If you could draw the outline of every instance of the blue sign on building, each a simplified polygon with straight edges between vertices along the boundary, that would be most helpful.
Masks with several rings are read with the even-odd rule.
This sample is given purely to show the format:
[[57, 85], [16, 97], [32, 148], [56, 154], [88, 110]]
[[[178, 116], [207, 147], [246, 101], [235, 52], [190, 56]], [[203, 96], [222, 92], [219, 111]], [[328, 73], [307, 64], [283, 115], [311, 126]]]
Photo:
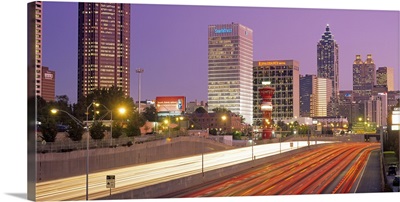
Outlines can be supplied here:
[[216, 29], [214, 30], [216, 34], [225, 33], [232, 33], [232, 29], [223, 28], [221, 29]]

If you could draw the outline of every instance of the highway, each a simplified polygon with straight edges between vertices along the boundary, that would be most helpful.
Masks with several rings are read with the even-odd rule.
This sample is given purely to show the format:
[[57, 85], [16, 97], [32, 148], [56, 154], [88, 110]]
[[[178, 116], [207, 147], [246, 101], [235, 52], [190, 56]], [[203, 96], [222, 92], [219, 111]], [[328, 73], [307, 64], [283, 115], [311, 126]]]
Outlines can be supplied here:
[[[153, 184], [167, 181], [195, 174], [201, 173], [203, 168], [204, 172], [215, 169], [244, 162], [248, 162], [252, 161], [252, 153], [257, 158], [261, 158], [281, 153], [308, 146], [307, 141], [300, 141], [296, 142], [286, 142], [251, 146], [225, 151], [204, 154], [204, 163], [202, 163], [202, 154], [189, 157], [163, 161], [159, 162], [131, 166], [93, 173], [89, 173], [89, 200], [96, 199], [110, 195], [110, 189], [106, 188], [106, 175], [115, 175], [115, 179], [116, 188], [112, 189], [113, 194], [125, 192], [130, 190], [148, 186]], [[50, 201], [73, 200], [85, 200], [86, 194], [86, 175], [81, 175], [67, 178], [37, 183], [36, 187], [37, 201]], [[332, 143], [321, 141], [316, 142], [312, 141], [309, 145]]]
[[[364, 169], [368, 160], [371, 151], [379, 149], [380, 143], [340, 143], [300, 153], [291, 158], [281, 159], [274, 162], [254, 169], [250, 171], [197, 190], [175, 196], [176, 197], [213, 197], [236, 196], [249, 196], [280, 195], [315, 194], [328, 193], [332, 194], [339, 193], [348, 193], [358, 185], [356, 181], [360, 176]], [[327, 187], [332, 185], [332, 181], [340, 179], [338, 183], [333, 184], [335, 189], [331, 190]]]

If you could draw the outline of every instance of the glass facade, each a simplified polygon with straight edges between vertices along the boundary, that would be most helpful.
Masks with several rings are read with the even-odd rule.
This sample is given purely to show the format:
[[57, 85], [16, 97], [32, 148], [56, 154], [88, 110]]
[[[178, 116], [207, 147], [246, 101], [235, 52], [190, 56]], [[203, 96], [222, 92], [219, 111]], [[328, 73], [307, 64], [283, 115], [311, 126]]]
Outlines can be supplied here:
[[314, 79], [315, 81], [316, 75], [304, 75], [306, 76], [301, 75], [300, 78], [300, 115], [303, 117], [310, 117], [311, 111], [311, 107], [313, 104], [311, 99], [313, 94], [315, 94]]
[[292, 60], [280, 60], [278, 61], [255, 61], [253, 64], [253, 122], [256, 124], [261, 123], [262, 119], [262, 115], [261, 108], [262, 100], [258, 89], [268, 84], [276, 90], [272, 99], [273, 110], [272, 115], [272, 119], [277, 120], [291, 119], [291, 118], [300, 116], [300, 101], [299, 82], [300, 78], [299, 71], [299, 62]]
[[332, 83], [332, 97], [338, 100], [339, 92], [339, 47], [335, 40], [330, 30], [329, 24], [327, 25], [325, 31], [317, 45], [317, 76], [320, 78], [326, 78], [331, 79]]
[[236, 23], [231, 24], [209, 25], [208, 28], [208, 111], [211, 112], [215, 108], [226, 108], [234, 113], [242, 115], [246, 123], [251, 124], [253, 115], [252, 106], [253, 101], [252, 92], [252, 73], [253, 51], [253, 31], [249, 28]]
[[330, 79], [324, 78], [315, 78], [315, 81], [314, 81], [316, 88], [315, 94], [312, 97], [314, 105], [312, 106], [313, 110], [313, 112], [310, 117], [321, 117], [328, 116], [328, 104], [330, 103], [330, 99], [332, 94], [332, 83]]
[[78, 58], [78, 98], [85, 96], [92, 91], [97, 89], [115, 87], [122, 89], [126, 96], [130, 96], [130, 4], [96, 3], [79, 3]]
[[379, 67], [377, 71], [376, 72], [376, 84], [379, 85], [386, 85], [389, 92], [390, 91], [394, 91], [394, 69], [391, 67]]
[[371, 54], [368, 54], [365, 62], [363, 62], [360, 55], [356, 55], [356, 58], [353, 64], [353, 91], [355, 95], [359, 99], [368, 99], [372, 95], [372, 91], [375, 84], [376, 74], [376, 65], [375, 65]]

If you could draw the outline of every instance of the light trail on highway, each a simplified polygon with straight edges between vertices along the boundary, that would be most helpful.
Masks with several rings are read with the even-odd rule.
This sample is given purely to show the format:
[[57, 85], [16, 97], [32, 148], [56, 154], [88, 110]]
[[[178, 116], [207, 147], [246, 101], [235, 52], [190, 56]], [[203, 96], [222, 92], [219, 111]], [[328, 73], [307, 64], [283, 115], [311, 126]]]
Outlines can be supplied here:
[[[107, 170], [101, 172], [89, 173], [89, 200], [105, 197], [110, 194], [110, 189], [106, 187], [106, 175], [115, 175], [115, 180], [116, 188], [111, 189], [113, 194], [121, 193], [163, 182], [188, 176], [202, 172], [202, 155], [200, 155], [146, 164], [137, 165]], [[77, 176], [37, 183], [36, 186], [36, 197], [37, 201], [51, 201], [74, 200], [85, 200], [86, 192], [86, 174]], [[252, 162], [252, 146], [218, 152], [204, 154], [204, 172], [245, 162]], [[259, 145], [253, 147], [254, 155], [257, 159], [273, 155], [290, 151], [299, 148], [308, 147], [308, 141], [298, 141], [296, 145], [291, 142], [287, 142]], [[318, 144], [333, 143], [328, 141], [318, 141]], [[310, 142], [311, 146], [317, 142]]]
[[349, 193], [366, 164], [369, 155], [371, 151], [379, 149], [380, 144], [376, 143], [339, 143], [308, 151], [295, 155], [291, 158], [281, 159], [263, 166], [241, 174], [229, 179], [223, 180], [218, 183], [183, 194], [178, 195], [177, 197], [214, 197], [239, 196], [285, 195], [308, 194], [319, 194], [327, 192], [327, 187], [344, 172], [344, 176], [333, 191], [328, 193]]

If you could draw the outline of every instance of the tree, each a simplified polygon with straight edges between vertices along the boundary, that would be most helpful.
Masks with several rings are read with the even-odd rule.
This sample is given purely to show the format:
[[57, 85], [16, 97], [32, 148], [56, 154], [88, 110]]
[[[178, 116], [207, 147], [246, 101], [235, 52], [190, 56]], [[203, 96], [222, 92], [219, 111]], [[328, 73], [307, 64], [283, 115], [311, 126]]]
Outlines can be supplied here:
[[[71, 106], [69, 104], [69, 99], [67, 95], [60, 95], [56, 96], [56, 101], [53, 103], [48, 103], [50, 104], [52, 108], [57, 108], [57, 109], [65, 111], [71, 114], [72, 112]], [[59, 113], [61, 114], [57, 115], [56, 122], [59, 123], [66, 124], [70, 122], [71, 118], [65, 113]]]
[[77, 103], [74, 103], [72, 106], [73, 111], [72, 114], [74, 116], [78, 119], [84, 121], [86, 121], [86, 114], [87, 106], [90, 106], [86, 104], [86, 98], [84, 97], [80, 97]]
[[55, 142], [56, 137], [57, 135], [57, 130], [56, 123], [53, 118], [48, 118], [44, 120], [43, 120], [41, 124], [41, 130], [42, 134], [40, 137], [47, 142]]
[[78, 141], [82, 140], [82, 137], [84, 132], [84, 128], [75, 122], [73, 121], [72, 120], [69, 124], [69, 128], [67, 134], [68, 132], [68, 137], [73, 141]]
[[145, 112], [142, 112], [143, 117], [147, 120], [151, 122], [155, 122], [156, 121], [157, 111], [156, 113], [156, 108], [152, 105], [150, 106], [145, 108], [144, 111]]
[[199, 108], [195, 108], [197, 109], [193, 112], [197, 113], [204, 114], [208, 112], [202, 107], [197, 107]]
[[96, 121], [94, 121], [92, 125], [89, 130], [90, 130], [90, 134], [93, 139], [98, 140], [103, 139], [105, 135], [104, 133], [105, 131], [105, 127], [102, 122]]
[[102, 105], [97, 107], [94, 104], [89, 113], [88, 118], [93, 120], [94, 108], [101, 113], [95, 116], [98, 117], [103, 117], [104, 120], [111, 120], [111, 113], [106, 109], [112, 110], [113, 112], [113, 118], [114, 120], [118, 118], [118, 116], [114, 117], [114, 113], [116, 116], [117, 114], [114, 110], [116, 110], [120, 107], [124, 107], [126, 109], [126, 113], [132, 113], [136, 111], [136, 107], [132, 98], [125, 95], [121, 88], [112, 87], [110, 88], [104, 88], [100, 90], [95, 90], [91, 93], [87, 95], [86, 99], [80, 102], [84, 102], [83, 106], [85, 106], [85, 114], [86, 112], [86, 108], [93, 102], [99, 103]]
[[126, 134], [128, 137], [139, 136], [141, 135], [140, 127], [142, 127], [145, 123], [146, 121], [144, 117], [140, 115], [138, 115], [140, 114], [136, 111], [129, 116], [127, 123], [127, 126], [125, 130]]
[[209, 130], [209, 134], [213, 135], [217, 135], [217, 129], [213, 128]]
[[56, 121], [59, 119], [58, 116], [54, 117], [53, 115], [52, 116], [50, 110], [54, 108], [57, 108], [57, 103], [53, 101], [47, 102], [42, 98], [43, 97], [38, 96], [36, 98], [37, 107], [36, 105], [37, 113], [37, 121], [43, 122], [50, 117], [53, 117], [52, 119]]
[[227, 108], [222, 107], [218, 107], [211, 110], [216, 113], [229, 113], [232, 111], [227, 109]]
[[237, 131], [233, 132], [232, 136], [233, 134], [233, 139], [236, 140], [241, 140], [241, 132]]
[[36, 99], [36, 103], [37, 117], [38, 121], [45, 120], [43, 119], [49, 115], [49, 114], [48, 110], [47, 112], [45, 111], [48, 107], [47, 108], [47, 103], [41, 96], [37, 96]]
[[126, 129], [126, 134], [129, 138], [130, 137], [140, 136], [141, 134], [140, 128], [136, 125], [131, 122], [128, 122]]
[[287, 128], [287, 124], [284, 124], [286, 123], [281, 120], [280, 120], [277, 122], [278, 130], [280, 129], [282, 131], [287, 131], [288, 129]]
[[120, 123], [116, 122], [114, 122], [113, 125], [112, 138], [118, 138], [123, 135], [123, 128]]
[[241, 119], [241, 123], [245, 123], [245, 118], [241, 115], [239, 115]]

